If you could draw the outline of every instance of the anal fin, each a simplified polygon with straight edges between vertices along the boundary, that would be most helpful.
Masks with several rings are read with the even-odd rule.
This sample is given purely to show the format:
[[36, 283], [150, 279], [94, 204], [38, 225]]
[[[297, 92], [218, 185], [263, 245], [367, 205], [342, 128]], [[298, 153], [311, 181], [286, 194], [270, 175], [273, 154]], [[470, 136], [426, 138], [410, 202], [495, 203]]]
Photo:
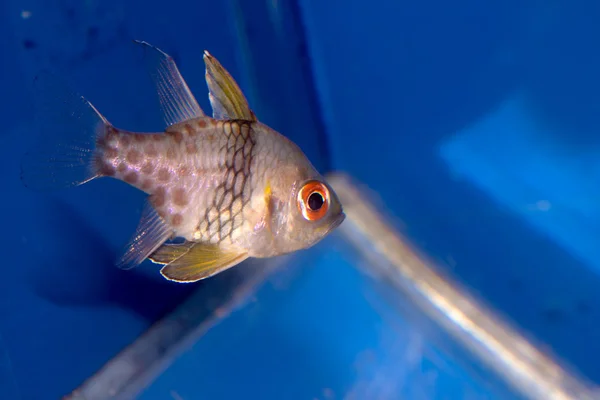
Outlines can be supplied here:
[[158, 214], [149, 201], [146, 201], [137, 229], [127, 245], [125, 252], [118, 261], [117, 266], [122, 269], [131, 269], [142, 263], [145, 259], [170, 238], [172, 234], [172, 230]]
[[223, 249], [217, 245], [201, 243], [187, 242], [180, 244], [164, 244], [148, 258], [153, 262], [164, 266], [161, 270], [161, 274], [167, 279], [172, 281], [184, 283], [190, 283], [211, 277], [244, 261], [248, 256], [247, 252], [227, 249]]

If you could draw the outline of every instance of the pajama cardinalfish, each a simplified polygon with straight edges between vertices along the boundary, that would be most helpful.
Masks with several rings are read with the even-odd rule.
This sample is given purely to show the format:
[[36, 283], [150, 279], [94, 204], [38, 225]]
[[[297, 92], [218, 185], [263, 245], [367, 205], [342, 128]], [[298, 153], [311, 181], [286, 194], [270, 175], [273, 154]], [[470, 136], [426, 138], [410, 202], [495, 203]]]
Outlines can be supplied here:
[[23, 157], [21, 175], [24, 185], [36, 189], [50, 189], [77, 186], [101, 177], [111, 177], [130, 184], [148, 195], [138, 227], [117, 263], [123, 269], [133, 268], [148, 259], [162, 266], [161, 273], [166, 279], [179, 282], [193, 282], [210, 277], [251, 257], [260, 258], [272, 257], [312, 247], [343, 222], [345, 215], [337, 195], [296, 144], [258, 120], [236, 82], [214, 57], [205, 51], [206, 78], [213, 115], [208, 117], [200, 107], [180, 73], [172, 57], [146, 42], [136, 42], [146, 48], [146, 63], [157, 89], [167, 129], [158, 133], [139, 133], [116, 128], [89, 102], [76, 95], [68, 105], [58, 103], [66, 117], [56, 129], [60, 134], [51, 144], [29, 152]]

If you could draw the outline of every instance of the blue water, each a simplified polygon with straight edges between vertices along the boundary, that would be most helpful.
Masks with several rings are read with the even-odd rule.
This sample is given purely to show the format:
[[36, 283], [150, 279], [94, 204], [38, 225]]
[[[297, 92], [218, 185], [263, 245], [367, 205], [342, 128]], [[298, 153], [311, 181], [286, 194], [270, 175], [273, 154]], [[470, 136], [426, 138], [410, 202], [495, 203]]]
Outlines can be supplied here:
[[[600, 77], [600, 5], [591, 1], [429, 1], [359, 0], [197, 1], [4, 1], [0, 6], [1, 86], [3, 90], [0, 170], [2, 174], [3, 277], [0, 284], [0, 388], [8, 398], [45, 399], [67, 394], [195, 289], [211, 285], [210, 280], [191, 287], [164, 282], [151, 264], [126, 274], [111, 265], [136, 226], [144, 197], [118, 181], [99, 181], [67, 192], [41, 194], [26, 190], [19, 182], [19, 157], [33, 141], [31, 81], [41, 69], [53, 69], [119, 127], [141, 131], [162, 129], [158, 103], [132, 39], [146, 40], [173, 55], [202, 108], [209, 110], [201, 52], [207, 48], [239, 80], [259, 118], [296, 141], [321, 170], [343, 170], [376, 190], [412, 240], [480, 298], [588, 378], [600, 383], [600, 308], [599, 213]], [[353, 390], [368, 391], [352, 365], [357, 354], [372, 347], [378, 365], [396, 380], [388, 398], [434, 396], [483, 398], [484, 391], [462, 367], [454, 367], [445, 351], [423, 351], [410, 379], [420, 383], [410, 392], [403, 392], [399, 370], [383, 356], [394, 346], [407, 349], [412, 336], [395, 332], [366, 298], [361, 277], [342, 256], [328, 255], [310, 262], [285, 292], [261, 292], [259, 304], [245, 308], [213, 330], [143, 395], [145, 399], [162, 398], [173, 389], [214, 398], [235, 398], [232, 380], [246, 386], [253, 397], [326, 398]], [[431, 384], [425, 377], [430, 364], [440, 379]], [[418, 327], [394, 316], [421, 340]]]
[[[302, 2], [315, 73], [330, 139], [334, 169], [348, 170], [375, 189], [402, 220], [413, 239], [432, 256], [447, 264], [448, 271], [470, 286], [475, 293], [594, 381], [600, 381], [599, 308], [600, 304], [598, 246], [600, 234], [597, 158], [600, 142], [600, 78], [599, 27], [600, 5], [592, 2], [560, 2], [547, 3], [502, 1], [418, 2], [331, 2], [325, 5]], [[552, 204], [548, 211], [539, 211], [539, 202]]]

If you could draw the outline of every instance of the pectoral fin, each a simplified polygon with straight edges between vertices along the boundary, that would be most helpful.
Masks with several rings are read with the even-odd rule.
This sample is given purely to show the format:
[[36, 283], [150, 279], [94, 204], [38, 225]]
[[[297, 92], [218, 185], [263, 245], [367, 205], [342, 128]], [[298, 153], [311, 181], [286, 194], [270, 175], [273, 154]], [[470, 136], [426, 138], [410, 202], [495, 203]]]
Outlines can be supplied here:
[[165, 265], [161, 270], [161, 274], [167, 279], [173, 281], [187, 283], [195, 282], [215, 275], [244, 261], [248, 256], [246, 252], [233, 250], [224, 250], [220, 246], [216, 245], [201, 243], [186, 242], [181, 244], [166, 244], [162, 246], [148, 258], [155, 263]]
[[256, 117], [251, 110], [245, 97], [234, 79], [222, 65], [207, 51], [205, 51], [204, 58], [206, 69], [206, 80], [209, 91], [209, 98], [213, 111], [213, 118], [218, 119], [237, 119], [251, 121], [256, 121]]

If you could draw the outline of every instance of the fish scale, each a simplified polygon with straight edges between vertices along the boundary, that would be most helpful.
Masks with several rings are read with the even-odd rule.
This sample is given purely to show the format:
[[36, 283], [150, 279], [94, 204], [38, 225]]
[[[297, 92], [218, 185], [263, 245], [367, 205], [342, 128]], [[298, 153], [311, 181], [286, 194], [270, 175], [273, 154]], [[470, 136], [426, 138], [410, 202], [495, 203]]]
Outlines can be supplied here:
[[212, 197], [211, 206], [207, 208], [203, 219], [199, 222], [194, 236], [195, 240], [207, 241], [211, 243], [219, 243], [229, 237], [230, 242], [234, 242], [234, 234], [238, 228], [242, 227], [244, 220], [243, 209], [249, 202], [252, 188], [248, 184], [252, 167], [253, 151], [256, 143], [253, 132], [249, 123], [242, 121], [231, 121], [227, 122], [219, 122], [218, 126], [222, 127], [222, 140], [226, 142], [221, 148], [220, 153], [226, 169], [224, 179], [217, 187]]
[[170, 56], [145, 42], [137, 42], [152, 50], [148, 58], [148, 65], [158, 91], [166, 127], [163, 132], [139, 133], [116, 128], [86, 100], [75, 95], [70, 103], [56, 102], [69, 107], [64, 123], [56, 131], [64, 134], [55, 144], [23, 157], [22, 180], [29, 187], [64, 187], [80, 185], [100, 177], [109, 177], [125, 182], [147, 194], [148, 198], [138, 225], [118, 263], [119, 268], [130, 269], [148, 259], [162, 266], [161, 273], [166, 279], [178, 282], [197, 282], [239, 264], [248, 257], [265, 258], [310, 248], [345, 220], [343, 209], [335, 193], [296, 144], [257, 119], [235, 81], [213, 56], [205, 51], [206, 79], [213, 112], [212, 118], [204, 114]]

